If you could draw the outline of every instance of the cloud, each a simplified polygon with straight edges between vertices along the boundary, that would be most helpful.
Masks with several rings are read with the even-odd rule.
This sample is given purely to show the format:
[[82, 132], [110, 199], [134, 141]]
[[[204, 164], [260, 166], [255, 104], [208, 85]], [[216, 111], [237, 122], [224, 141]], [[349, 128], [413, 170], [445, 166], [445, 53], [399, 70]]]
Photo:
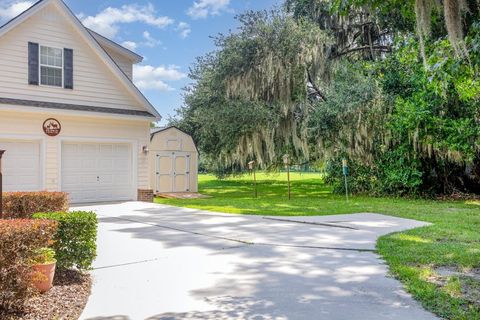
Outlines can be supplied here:
[[124, 5], [119, 8], [108, 7], [96, 15], [94, 16], [87, 16], [82, 19], [82, 23], [87, 27], [107, 37], [114, 38], [119, 30], [119, 24], [122, 24], [138, 22], [142, 22], [146, 24], [160, 28], [163, 28], [173, 23], [175, 21], [167, 16], [157, 16], [154, 6], [151, 3], [145, 6], [141, 6], [134, 4], [127, 5]]
[[164, 81], [177, 81], [183, 79], [187, 77], [187, 75], [179, 70], [179, 67], [174, 65], [166, 66], [162, 66], [156, 67], [149, 65], [133, 65], [133, 76], [134, 82], [139, 89], [146, 90], [171, 91], [176, 90]]
[[181, 37], [182, 38], [184, 39], [188, 37], [192, 30], [191, 29], [189, 24], [184, 22], [179, 22], [179, 23], [176, 29], [174, 30], [178, 31]]
[[143, 33], [143, 37], [146, 41], [142, 43], [144, 45], [148, 47], [154, 47], [162, 43], [162, 42], [152, 37], [150, 33], [148, 31], [144, 31]]
[[10, 1], [6, 0], [8, 1], [1, 1], [0, 6], [0, 24], [2, 24], [15, 17], [33, 5], [35, 3], [32, 1]]
[[206, 18], [210, 15], [219, 15], [223, 11], [229, 11], [230, 0], [200, 0], [194, 2], [191, 7], [187, 10], [187, 14], [194, 19]]
[[125, 41], [121, 43], [122, 46], [132, 51], [135, 51], [136, 50], [138, 46], [137, 43], [136, 43], [132, 41]]

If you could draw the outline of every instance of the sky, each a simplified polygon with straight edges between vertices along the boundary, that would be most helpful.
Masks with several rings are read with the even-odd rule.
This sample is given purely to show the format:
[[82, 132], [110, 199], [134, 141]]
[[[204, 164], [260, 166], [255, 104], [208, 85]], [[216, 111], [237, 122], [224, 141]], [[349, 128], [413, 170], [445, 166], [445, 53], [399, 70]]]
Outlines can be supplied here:
[[[166, 125], [168, 118], [175, 115], [175, 110], [184, 104], [182, 88], [191, 83], [188, 74], [189, 68], [194, 62], [196, 57], [201, 56], [215, 49], [211, 36], [235, 30], [238, 24], [234, 16], [247, 10], [258, 10], [269, 9], [284, 2], [281, 0], [134, 0], [64, 0], [85, 26], [119, 43], [144, 57], [144, 61], [134, 67], [134, 81], [137, 86], [157, 109], [163, 118], [159, 125]], [[0, 0], [0, 25], [17, 15], [37, 1], [31, 0]]]

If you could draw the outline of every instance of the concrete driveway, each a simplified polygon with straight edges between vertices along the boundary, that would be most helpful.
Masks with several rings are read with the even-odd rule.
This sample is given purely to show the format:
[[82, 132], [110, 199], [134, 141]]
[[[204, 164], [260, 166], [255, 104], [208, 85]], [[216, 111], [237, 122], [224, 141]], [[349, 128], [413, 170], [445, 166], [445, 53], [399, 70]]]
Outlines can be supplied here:
[[128, 203], [87, 206], [72, 209], [93, 210], [99, 215], [98, 257], [93, 270], [94, 283], [91, 297], [80, 319], [113, 319], [117, 320], [138, 319], [174, 320], [179, 319], [307, 319], [369, 319], [436, 319], [404, 292], [400, 283], [387, 275], [387, 267], [374, 251], [376, 240], [380, 235], [425, 225], [425, 223], [375, 214], [359, 214], [316, 217], [271, 217], [228, 215], [147, 203], [129, 202]]

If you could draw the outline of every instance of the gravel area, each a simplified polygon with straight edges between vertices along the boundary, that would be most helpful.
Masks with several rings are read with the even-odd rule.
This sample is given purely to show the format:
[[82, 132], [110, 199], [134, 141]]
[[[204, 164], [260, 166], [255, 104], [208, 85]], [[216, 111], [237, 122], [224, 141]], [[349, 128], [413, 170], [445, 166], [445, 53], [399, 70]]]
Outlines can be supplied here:
[[71, 270], [61, 271], [56, 270], [54, 282], [54, 287], [46, 293], [35, 297], [30, 300], [23, 314], [0, 314], [0, 319], [5, 320], [44, 320], [48, 319], [65, 320], [78, 319], [86, 304], [90, 294], [91, 284], [91, 275]]

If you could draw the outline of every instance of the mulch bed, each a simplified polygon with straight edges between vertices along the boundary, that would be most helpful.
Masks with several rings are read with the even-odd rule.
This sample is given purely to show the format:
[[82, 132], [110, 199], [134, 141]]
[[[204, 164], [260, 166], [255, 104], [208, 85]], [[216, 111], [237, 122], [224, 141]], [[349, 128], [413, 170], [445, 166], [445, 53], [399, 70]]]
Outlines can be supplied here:
[[476, 194], [468, 193], [464, 193], [459, 191], [446, 195], [440, 195], [435, 198], [438, 200], [448, 201], [451, 200], [455, 201], [458, 200], [476, 200], [480, 201], [480, 195]]
[[0, 311], [0, 319], [5, 320], [44, 320], [48, 319], [63, 320], [78, 319], [86, 304], [90, 294], [91, 284], [91, 275], [72, 270], [67, 270], [61, 271], [57, 270], [55, 276], [54, 283], [54, 287], [47, 292], [31, 299], [26, 306], [24, 313], [8, 314], [2, 314]]

